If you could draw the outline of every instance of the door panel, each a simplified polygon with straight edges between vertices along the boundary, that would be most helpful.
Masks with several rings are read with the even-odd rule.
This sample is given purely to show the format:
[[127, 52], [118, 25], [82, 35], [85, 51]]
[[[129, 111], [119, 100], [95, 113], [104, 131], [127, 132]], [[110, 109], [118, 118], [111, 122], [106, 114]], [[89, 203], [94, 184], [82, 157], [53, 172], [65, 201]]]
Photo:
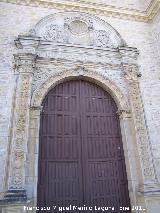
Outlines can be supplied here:
[[43, 102], [43, 112], [41, 116], [40, 135], [39, 164], [38, 191], [38, 205], [43, 206], [47, 205], [50, 206], [56, 205], [63, 206], [71, 205], [102, 206], [115, 206], [115, 212], [119, 212], [119, 206], [130, 206], [128, 187], [124, 156], [118, 117], [116, 113], [117, 109], [115, 102], [110, 95], [97, 85], [81, 80], [75, 80], [60, 84], [50, 90]]

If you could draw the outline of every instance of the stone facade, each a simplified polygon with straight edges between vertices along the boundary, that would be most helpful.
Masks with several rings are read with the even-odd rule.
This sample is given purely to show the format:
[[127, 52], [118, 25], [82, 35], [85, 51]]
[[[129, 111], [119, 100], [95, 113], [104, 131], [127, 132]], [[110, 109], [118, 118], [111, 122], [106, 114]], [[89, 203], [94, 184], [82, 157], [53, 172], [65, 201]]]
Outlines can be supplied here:
[[160, 17], [158, 14], [151, 23], [145, 23], [119, 19], [103, 16], [94, 16], [86, 13], [74, 12], [60, 12], [54, 9], [50, 9], [37, 7], [36, 9], [30, 6], [15, 5], [4, 3], [0, 3], [1, 9], [1, 16], [0, 23], [1, 27], [0, 42], [1, 47], [0, 50], [1, 59], [0, 68], [0, 104], [1, 108], [0, 119], [0, 183], [1, 206], [2, 212], [23, 212], [23, 205], [36, 205], [36, 194], [39, 133], [39, 121], [42, 101], [49, 90], [57, 84], [67, 79], [80, 78], [95, 82], [101, 86], [112, 95], [116, 102], [119, 110], [123, 143], [125, 154], [130, 197], [132, 205], [142, 205], [150, 213], [158, 213], [160, 205], [160, 147], [158, 143], [160, 123], [160, 100], [158, 92], [160, 88], [159, 78], [160, 54], [160, 44], [159, 40], [160, 30]]

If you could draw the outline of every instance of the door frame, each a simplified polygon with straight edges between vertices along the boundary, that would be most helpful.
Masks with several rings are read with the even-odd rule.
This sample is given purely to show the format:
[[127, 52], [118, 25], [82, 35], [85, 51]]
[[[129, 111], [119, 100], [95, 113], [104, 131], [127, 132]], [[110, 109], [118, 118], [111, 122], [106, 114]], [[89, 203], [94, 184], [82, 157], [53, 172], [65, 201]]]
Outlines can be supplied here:
[[[87, 80], [86, 80], [85, 76], [82, 80], [82, 77], [78, 77], [76, 78], [71, 80], [67, 80], [67, 78], [61, 83], [55, 86], [57, 87], [61, 84], [65, 84], [65, 82], [70, 83], [71, 83], [72, 86], [72, 80], [73, 82], [76, 81], [83, 80], [83, 82], [88, 82], [92, 84], [88, 84], [94, 86], [96, 89], [96, 85], [98, 84], [93, 83], [93, 80], [91, 83], [91, 79]], [[86, 96], [81, 95], [83, 94], [79, 95], [78, 94], [77, 100], [78, 98], [78, 102], [81, 106], [82, 103], [79, 103], [84, 101], [84, 99], [83, 100], [81, 99], [82, 97], [83, 96], [83, 98]], [[109, 95], [111, 94], [107, 93], [106, 94], [104, 97], [106, 96], [106, 98], [110, 98], [110, 100], [115, 100]], [[40, 163], [41, 165], [40, 161], [44, 159], [39, 158], [38, 161], [38, 165], [39, 163], [38, 169], [42, 170], [40, 168]], [[51, 96], [54, 95], [54, 91], [55, 87], [53, 87], [48, 91], [53, 91], [53, 93]], [[98, 89], [103, 91], [105, 92], [107, 91], [103, 89], [103, 88], [98, 86]], [[124, 169], [124, 174], [126, 174], [126, 166], [125, 164], [121, 164], [125, 166]], [[122, 141], [122, 137], [121, 132], [118, 137], [120, 137], [120, 139], [118, 140]], [[39, 144], [39, 148], [41, 152], [43, 152], [43, 149], [42, 148], [40, 149], [41, 144], [40, 146]], [[41, 135], [41, 131], [43, 130], [41, 126], [40, 127], [40, 133], [39, 135]], [[44, 101], [46, 97], [50, 97], [50, 95], [48, 94], [47, 94], [43, 101]], [[112, 116], [116, 115], [117, 113], [118, 108], [117, 108], [115, 113]], [[45, 185], [46, 187], [44, 188], [48, 187], [48, 182], [46, 182]], [[118, 126], [120, 126], [120, 120], [118, 120]], [[123, 145], [122, 142], [118, 142], [121, 143], [118, 145], [122, 145], [123, 147]], [[41, 178], [41, 177], [38, 176], [39, 182]], [[44, 106], [46, 102], [43, 102], [43, 108]], [[38, 172], [39, 176], [41, 173], [39, 170]], [[40, 124], [43, 126], [42, 123], [42, 121], [40, 121]], [[82, 92], [81, 88], [80, 90], [80, 94]], [[124, 158], [124, 151], [123, 154], [121, 157], [123, 156]], [[82, 128], [84, 132], [85, 129]], [[41, 120], [41, 115], [40, 116], [40, 120]], [[128, 189], [128, 185], [127, 183], [127, 187]], [[82, 107], [83, 106], [79, 107], [82, 108]], [[43, 112], [43, 110], [40, 111]], [[44, 112], [47, 113], [47, 111]], [[84, 166], [83, 163], [82, 166]], [[78, 106], [78, 108], [77, 111], [79, 108]], [[54, 112], [57, 113], [59, 112]], [[118, 114], [117, 116], [119, 117]], [[81, 151], [83, 152], [82, 149]], [[84, 178], [83, 176], [82, 179]], [[128, 184], [128, 179], [127, 182]], [[40, 137], [42, 136], [38, 136]], [[43, 142], [45, 142], [44, 140]], [[83, 171], [82, 173], [84, 173]], [[77, 93], [76, 94], [77, 96]], [[79, 111], [78, 112], [79, 114]], [[119, 130], [119, 127], [118, 128]], [[81, 142], [82, 144], [82, 141]], [[56, 159], [55, 160], [56, 162]], [[48, 173], [48, 170], [47, 171]]]
[[[87, 64], [82, 65], [77, 62], [75, 62], [72, 68], [64, 68], [61, 64], [53, 65], [47, 61], [47, 64], [50, 74], [41, 83], [34, 91], [32, 91], [33, 81], [33, 74], [35, 71], [35, 65], [41, 65], [46, 72], [46, 62], [44, 58], [35, 61], [35, 55], [25, 54], [14, 56], [18, 62], [17, 69], [18, 76], [16, 92], [16, 98], [14, 102], [13, 125], [13, 134], [12, 138], [13, 142], [12, 153], [10, 157], [10, 163], [8, 181], [9, 194], [11, 189], [16, 189], [22, 193], [26, 191], [28, 200], [27, 206], [36, 206], [37, 200], [38, 165], [39, 139], [40, 115], [42, 108], [41, 104], [45, 96], [51, 88], [54, 88], [57, 84], [74, 79], [83, 79], [97, 84], [110, 94], [117, 104], [119, 116], [125, 160], [128, 183], [128, 187], [131, 205], [131, 206], [140, 205], [146, 208], [146, 206], [150, 206], [154, 203], [152, 194], [157, 191], [158, 187], [151, 152], [147, 128], [145, 121], [142, 101], [140, 93], [138, 77], [139, 77], [138, 66], [131, 63], [123, 63], [121, 69], [119, 68], [122, 76], [120, 81], [123, 86], [119, 85], [117, 81], [109, 76], [104, 75], [96, 66], [91, 66]], [[117, 69], [117, 65], [112, 64], [114, 69], [110, 70], [110, 66], [106, 68], [106, 72], [115, 72], [114, 68]], [[125, 52], [128, 54], [128, 48]], [[54, 72], [50, 72], [51, 68]], [[121, 89], [125, 87], [125, 90]]]
[[[121, 93], [120, 89], [115, 86], [115, 84], [107, 79], [105, 79], [100, 75], [96, 75], [93, 77], [92, 73], [83, 76], [79, 75], [78, 71], [74, 72], [70, 72], [64, 73], [59, 76], [54, 76], [49, 78], [47, 83], [46, 81], [43, 86], [37, 90], [35, 94], [33, 94], [32, 102], [32, 106], [30, 110], [30, 126], [29, 130], [30, 134], [29, 140], [32, 145], [34, 144], [35, 153], [31, 161], [34, 166], [34, 205], [36, 205], [37, 199], [37, 192], [38, 170], [38, 157], [39, 139], [40, 117], [40, 113], [42, 109], [41, 104], [45, 96], [51, 88], [54, 88], [58, 84], [67, 81], [75, 79], [82, 79], [94, 83], [98, 85], [112, 96], [116, 103], [118, 108], [118, 112], [120, 120], [120, 125], [123, 145], [125, 160], [128, 183], [128, 187], [130, 200], [132, 206], [138, 204], [139, 200], [135, 193], [136, 188], [138, 185], [138, 183], [143, 181], [142, 172], [140, 166], [139, 158], [137, 158], [138, 153], [137, 149], [132, 117], [130, 109], [127, 98]], [[141, 200], [141, 204], [145, 202]]]

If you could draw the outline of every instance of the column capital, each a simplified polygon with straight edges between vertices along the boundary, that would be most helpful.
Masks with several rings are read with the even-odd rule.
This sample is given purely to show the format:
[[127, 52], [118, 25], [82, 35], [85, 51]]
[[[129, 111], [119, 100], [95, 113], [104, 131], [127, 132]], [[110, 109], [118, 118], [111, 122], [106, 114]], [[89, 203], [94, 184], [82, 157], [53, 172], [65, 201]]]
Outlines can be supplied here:
[[14, 57], [14, 70], [19, 73], [33, 73], [36, 65], [36, 59], [38, 57], [34, 54], [27, 53], [25, 54], [20, 53], [22, 54], [15, 54]]
[[40, 116], [40, 115], [43, 111], [43, 106], [30, 106], [30, 110], [37, 115]]
[[117, 109], [119, 110], [115, 113], [119, 116], [120, 119], [126, 119], [131, 118], [131, 111], [127, 109]]
[[31, 108], [29, 109], [33, 110], [37, 110], [41, 112], [43, 110], [43, 106], [33, 106], [35, 105], [29, 107]]
[[141, 77], [141, 73], [139, 71], [139, 66], [136, 64], [123, 63], [122, 66], [123, 66], [124, 74], [125, 79], [129, 82], [137, 82], [139, 77]]
[[139, 52], [137, 48], [127, 47], [120, 47], [119, 50], [119, 52], [122, 58], [122, 62], [125, 63], [129, 63], [131, 64], [134, 63], [132, 64], [136, 63], [139, 55]]

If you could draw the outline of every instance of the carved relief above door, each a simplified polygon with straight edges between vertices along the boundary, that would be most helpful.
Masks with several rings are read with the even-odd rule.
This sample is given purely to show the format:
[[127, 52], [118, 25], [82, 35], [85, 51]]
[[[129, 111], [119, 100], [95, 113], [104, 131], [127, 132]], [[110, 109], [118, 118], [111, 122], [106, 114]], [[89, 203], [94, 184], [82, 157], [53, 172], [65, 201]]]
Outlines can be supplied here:
[[75, 12], [70, 12], [69, 15], [68, 15], [64, 13], [60, 13], [55, 16], [51, 15], [47, 17], [43, 20], [38, 23], [35, 28], [30, 31], [32, 35], [40, 36], [42, 39], [59, 43], [74, 44], [76, 44], [84, 46], [91, 46], [107, 48], [107, 47], [111, 48], [115, 48], [119, 46], [124, 46], [125, 42], [121, 39], [119, 35], [111, 26], [99, 19], [95, 19], [97, 18], [95, 16], [93, 20], [89, 15], [85, 14], [78, 14]]

